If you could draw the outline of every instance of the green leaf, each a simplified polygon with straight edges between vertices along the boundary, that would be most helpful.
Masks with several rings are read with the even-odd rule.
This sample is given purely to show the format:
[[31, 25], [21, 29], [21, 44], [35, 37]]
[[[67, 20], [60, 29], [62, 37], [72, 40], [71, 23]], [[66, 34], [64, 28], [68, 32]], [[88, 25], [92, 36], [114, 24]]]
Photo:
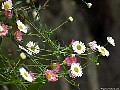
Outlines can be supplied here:
[[17, 1], [14, 6], [14, 8], [20, 8], [22, 4], [22, 1]]
[[28, 12], [26, 10], [22, 10], [23, 13], [25, 17], [28, 17]]
[[41, 83], [39, 82], [37, 83], [33, 83], [29, 86], [28, 90], [38, 90], [38, 88], [39, 88]]
[[98, 56], [96, 56], [92, 58], [92, 61], [96, 63], [97, 63], [98, 59]]
[[46, 82], [41, 81], [38, 77], [38, 79], [34, 81], [37, 83], [32, 82], [34, 83], [31, 83], [29, 87], [28, 86], [28, 90], [38, 90], [40, 86], [44, 84]]
[[23, 2], [21, 1], [17, 1], [15, 4], [15, 6], [21, 4]]

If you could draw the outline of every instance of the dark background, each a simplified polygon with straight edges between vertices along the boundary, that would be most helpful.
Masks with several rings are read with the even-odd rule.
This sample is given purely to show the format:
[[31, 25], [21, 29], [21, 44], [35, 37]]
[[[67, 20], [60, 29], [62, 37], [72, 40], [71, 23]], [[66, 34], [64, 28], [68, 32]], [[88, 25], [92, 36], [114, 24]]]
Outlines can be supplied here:
[[[99, 43], [97, 44], [103, 45], [107, 42], [106, 37], [108, 36], [112, 36], [115, 40], [116, 46], [114, 47], [110, 45], [109, 44], [106, 48], [110, 51], [110, 56], [108, 57], [99, 58], [99, 63], [101, 64], [97, 67], [93, 64], [88, 67], [84, 72], [83, 76], [77, 80], [81, 83], [81, 90], [101, 90], [101, 88], [120, 88], [120, 62], [120, 52], [119, 54], [120, 46], [120, 0], [86, 0], [86, 2], [90, 2], [94, 5], [89, 9], [81, 0], [50, 0], [49, 5], [49, 6], [43, 13], [45, 16], [45, 20], [47, 24], [48, 22], [48, 26], [52, 26], [54, 27], [60, 24], [67, 18], [71, 15], [74, 19], [75, 20], [71, 23], [65, 25], [57, 31], [56, 32], [54, 36], [56, 40], [57, 39], [61, 41], [62, 42], [63, 40], [65, 44], [68, 45], [72, 39], [79, 40], [83, 41], [83, 42], [87, 43], [93, 40], [95, 40]], [[62, 87], [58, 88], [54, 87], [54, 90], [58, 89], [61, 90], [78, 90], [78, 89], [68, 84], [63, 80], [60, 80], [60, 86]], [[53, 83], [51, 85], [52, 86], [55, 84]], [[49, 85], [47, 86], [48, 88], [49, 86]]]
[[[116, 45], [114, 48], [111, 44], [106, 47], [109, 52], [110, 52], [110, 56], [108, 57], [103, 57], [99, 58], [99, 62], [100, 64], [97, 68], [95, 64], [92, 64], [82, 72], [84, 73], [82, 77], [77, 79], [77, 80], [81, 85], [81, 89], [79, 90], [103, 90], [100, 88], [120, 88], [120, 52], [119, 54], [120, 46], [120, 0], [86, 0], [86, 2], [89, 2], [93, 4], [91, 8], [89, 9], [86, 4], [83, 3], [82, 0], [50, 0], [48, 3], [49, 6], [44, 10], [41, 12], [42, 20], [47, 24], [49, 28], [53, 28], [59, 25], [63, 22], [70, 16], [74, 17], [74, 21], [70, 23], [66, 24], [58, 30], [55, 33], [53, 39], [58, 40], [62, 45], [63, 41], [65, 45], [69, 45], [72, 39], [78, 40], [83, 42], [87, 44], [89, 42], [93, 40], [97, 40], [98, 44], [103, 45], [107, 42], [106, 37], [108, 36], [112, 36], [115, 40]], [[54, 83], [50, 82], [40, 88], [40, 90], [78, 90], [77, 88], [67, 83], [64, 79], [60, 79], [59, 81]], [[10, 53], [14, 53], [12, 48], [6, 48], [9, 42], [7, 42], [3, 41], [3, 47]], [[35, 0], [36, 7], [38, 4], [42, 4], [42, 6], [45, 2], [45, 0]], [[12, 42], [11, 45], [13, 45]]]

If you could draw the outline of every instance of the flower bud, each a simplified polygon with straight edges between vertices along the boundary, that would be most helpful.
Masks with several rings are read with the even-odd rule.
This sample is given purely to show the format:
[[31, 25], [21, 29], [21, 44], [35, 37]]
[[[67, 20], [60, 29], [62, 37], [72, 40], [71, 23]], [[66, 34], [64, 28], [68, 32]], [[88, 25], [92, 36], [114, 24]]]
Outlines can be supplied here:
[[70, 16], [68, 19], [68, 21], [73, 22], [73, 18]]
[[23, 51], [21, 54], [20, 52], [20, 56], [22, 59], [26, 59], [26, 55]]
[[91, 8], [92, 4], [93, 3], [87, 3], [88, 8]]

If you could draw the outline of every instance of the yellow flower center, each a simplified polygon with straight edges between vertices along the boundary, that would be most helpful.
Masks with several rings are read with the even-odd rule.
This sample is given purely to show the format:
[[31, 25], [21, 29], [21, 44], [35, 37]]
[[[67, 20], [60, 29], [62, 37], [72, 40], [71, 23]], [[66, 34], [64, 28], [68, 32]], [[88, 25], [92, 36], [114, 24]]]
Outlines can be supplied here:
[[55, 63], [51, 63], [50, 66], [52, 69], [56, 68], [57, 66], [57, 64]]
[[78, 73], [79, 71], [78, 67], [76, 67], [75, 66], [74, 71]]
[[4, 9], [8, 10], [9, 9], [9, 5], [7, 4], [5, 4], [4, 7]]
[[51, 74], [48, 74], [47, 77], [49, 79], [51, 79]]
[[35, 46], [31, 46], [31, 50], [35, 51], [36, 47], [35, 49]]
[[83, 49], [82, 48], [81, 45], [77, 45], [76, 49], [77, 48], [79, 50]]
[[25, 72], [24, 71], [24, 76], [27, 77], [28, 77], [27, 73]]
[[102, 47], [101, 50], [102, 52], [106, 52], [105, 51]]
[[24, 28], [20, 25], [19, 28], [22, 29]]
[[105, 54], [105, 52], [104, 48], [101, 48], [101, 53], [104, 57]]

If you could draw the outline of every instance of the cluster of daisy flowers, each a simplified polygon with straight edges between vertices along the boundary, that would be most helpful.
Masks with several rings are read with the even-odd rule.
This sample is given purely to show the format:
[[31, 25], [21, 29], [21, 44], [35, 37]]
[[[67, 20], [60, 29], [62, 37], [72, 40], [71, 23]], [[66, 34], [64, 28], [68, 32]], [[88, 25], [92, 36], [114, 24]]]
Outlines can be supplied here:
[[[101, 52], [99, 53], [103, 56], [107, 56], [108, 57], [110, 55], [108, 50], [103, 46], [98, 45], [96, 41], [95, 40], [93, 41], [88, 43], [88, 44], [92, 51], [96, 51]], [[80, 41], [72, 41], [72, 47], [74, 51], [75, 52], [80, 55], [84, 53], [85, 53], [86, 49], [86, 46], [84, 45], [85, 44]], [[107, 39], [108, 43], [109, 43], [114, 46], [115, 46], [115, 43], [113, 38], [111, 37], [107, 37]]]
[[12, 9], [13, 7], [12, 0], [9, 0], [3, 3], [2, 4], [2, 8], [5, 12], [5, 16], [9, 17], [7, 18], [12, 18]]
[[[61, 62], [52, 62], [52, 59], [48, 69], [45, 69], [43, 73], [44, 73], [44, 78], [45, 76], [48, 81], [54, 82], [58, 80], [61, 74], [60, 74], [62, 70], [61, 67], [67, 67], [65, 73], [67, 70], [67, 74], [66, 72], [65, 75], [69, 75], [71, 78], [82, 77], [83, 73], [83, 68], [80, 62], [77, 58], [77, 56], [84, 55], [89, 55], [87, 49], [91, 49], [93, 53], [94, 52], [99, 52], [99, 55], [103, 56], [107, 56], [107, 58], [110, 54], [108, 50], [103, 46], [98, 45], [96, 41], [89, 42], [87, 46], [85, 46], [85, 45], [82, 41], [78, 41], [72, 40], [71, 44], [69, 49], [73, 52], [68, 55], [69, 54], [65, 54], [67, 55], [63, 61]], [[29, 41], [25, 46], [20, 44], [18, 46], [21, 51], [20, 56], [22, 59], [26, 59], [26, 54], [33, 56], [40, 53], [40, 49], [38, 44], [32, 41]], [[14, 39], [20, 42], [24, 41], [23, 40], [22, 35], [24, 34], [22, 33], [27, 34], [28, 30], [28, 27], [22, 22], [18, 19], [16, 21], [16, 25], [17, 29], [13, 34]], [[29, 82], [34, 82], [36, 78], [37, 73], [33, 73], [32, 71], [27, 71], [24, 67], [20, 67], [19, 70], [20, 74], [23, 78], [24, 79]], [[7, 18], [12, 18], [12, 11], [13, 7], [12, 0], [9, 0], [2, 3], [2, 8], [5, 12], [5, 16], [9, 17]], [[3, 23], [1, 24], [0, 25], [0, 37], [7, 36], [8, 33], [9, 35], [9, 30], [10, 30], [9, 26], [8, 26]], [[115, 46], [115, 43], [113, 38], [111, 37], [107, 37], [107, 42], [114, 46]], [[69, 22], [72, 22], [73, 20], [74, 19], [70, 16], [68, 19]], [[90, 8], [92, 5], [91, 3], [87, 3], [88, 7]]]
[[[83, 55], [81, 54], [85, 53], [87, 47], [80, 41], [77, 41], [73, 40], [71, 44], [73, 52], [73, 53], [75, 52], [76, 54], [72, 54], [71, 56], [67, 56], [63, 62], [63, 63], [60, 64], [59, 62], [53, 63], [52, 63], [49, 65], [51, 69], [46, 69], [46, 71], [44, 73], [45, 76], [48, 81], [50, 81], [54, 82], [58, 80], [59, 76], [60, 70], [63, 65], [69, 67], [69, 69], [67, 75], [68, 73], [70, 77], [74, 78], [78, 77], [82, 77], [83, 73], [83, 69], [81, 65], [78, 61], [76, 57], [76, 55]], [[108, 57], [110, 55], [108, 50], [105, 50], [107, 49], [103, 46], [97, 45], [97, 42], [95, 41], [93, 41], [89, 43], [88, 44], [91, 49], [91, 50], [96, 51], [97, 51], [101, 54], [99, 55], [106, 56]], [[31, 76], [31, 74], [26, 71], [26, 70], [22, 68], [22, 70], [20, 67], [20, 72], [23, 78], [28, 81], [31, 82], [35, 80], [35, 77], [33, 73]], [[111, 37], [107, 37], [108, 44], [109, 43], [114, 46], [115, 46], [115, 43], [113, 38]], [[30, 47], [29, 46], [30, 41], [26, 46]]]

